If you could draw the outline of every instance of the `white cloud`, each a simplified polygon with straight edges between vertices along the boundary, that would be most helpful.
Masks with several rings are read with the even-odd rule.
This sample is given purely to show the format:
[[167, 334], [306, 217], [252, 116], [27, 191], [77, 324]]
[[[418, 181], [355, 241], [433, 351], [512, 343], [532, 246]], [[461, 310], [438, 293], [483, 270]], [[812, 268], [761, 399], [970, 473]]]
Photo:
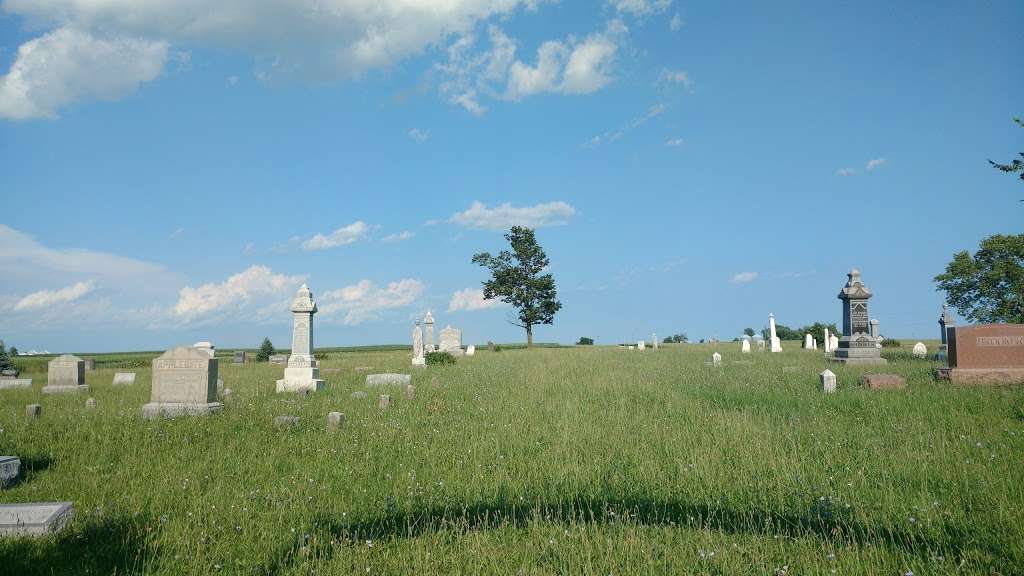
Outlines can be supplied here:
[[448, 221], [468, 228], [481, 229], [507, 229], [516, 225], [532, 228], [567, 224], [577, 211], [572, 206], [563, 201], [555, 201], [532, 206], [516, 207], [506, 203], [490, 208], [478, 201], [474, 201], [468, 210], [454, 214]]
[[372, 227], [361, 221], [357, 221], [346, 226], [339, 228], [328, 234], [318, 233], [301, 243], [303, 250], [310, 251], [334, 248], [350, 244], [366, 238]]
[[732, 278], [731, 282], [736, 284], [752, 282], [758, 278], [760, 274], [757, 272], [742, 272], [737, 274]]
[[670, 20], [669, 27], [671, 31], [675, 32], [681, 29], [685, 24], [685, 23], [680, 14], [676, 13]]
[[852, 168], [847, 167], [836, 170], [835, 174], [839, 176], [850, 176], [856, 174], [856, 170]]
[[83, 281], [55, 291], [41, 290], [24, 296], [13, 305], [13, 311], [24, 311], [41, 309], [75, 301], [92, 291], [95, 285], [93, 281]]
[[[56, 118], [59, 109], [80, 100], [116, 100], [130, 94], [141, 84], [152, 80], [160, 74], [168, 57], [168, 47], [166, 42], [128, 36], [96, 37], [87, 32], [74, 28], [62, 27], [22, 44], [8, 73], [0, 78], [0, 117], [16, 120], [40, 118]], [[7, 10], [16, 11], [20, 2], [8, 2], [4, 5]]]
[[686, 71], [678, 70], [671, 70], [667, 68], [663, 68], [659, 76], [659, 84], [680, 85], [689, 90], [692, 86], [692, 82]]
[[404, 279], [390, 283], [384, 288], [379, 287], [369, 280], [364, 279], [353, 285], [326, 292], [321, 295], [319, 307], [322, 317], [329, 318], [342, 315], [342, 322], [346, 325], [356, 325], [379, 318], [383, 312], [412, 305], [423, 293], [426, 285], [417, 279]]
[[420, 142], [424, 142], [429, 139], [430, 135], [430, 130], [426, 130], [418, 128], [413, 128], [408, 131], [408, 136], [414, 140]]
[[406, 230], [401, 232], [397, 233], [390, 234], [381, 239], [381, 242], [386, 243], [395, 243], [400, 242], [411, 239], [415, 236], [415, 233], [411, 231]]
[[679, 137], [674, 138], [670, 138], [666, 140], [665, 145], [671, 147], [677, 147], [682, 146], [685, 142], [684, 138]]
[[184, 228], [177, 228], [170, 234], [170, 238], [173, 239], [178, 239], [182, 237], [183, 237], [186, 231]]
[[662, 104], [658, 104], [649, 108], [647, 113], [634, 119], [616, 131], [608, 132], [595, 136], [583, 144], [583, 146], [593, 148], [605, 143], [613, 142], [620, 139], [630, 132], [645, 124], [665, 111], [666, 106]]
[[288, 276], [281, 274], [274, 274], [268, 266], [254, 265], [242, 272], [231, 276], [223, 282], [203, 284], [195, 288], [187, 286], [181, 289], [178, 300], [173, 310], [173, 314], [177, 319], [188, 321], [210, 316], [222, 317], [227, 313], [236, 312], [252, 302], [255, 297], [293, 292], [305, 278], [301, 276]]
[[476, 288], [467, 288], [455, 291], [452, 296], [447, 311], [448, 313], [459, 311], [474, 311], [498, 308], [507, 306], [507, 304], [497, 299], [485, 300], [482, 289]]
[[883, 166], [888, 161], [884, 158], [878, 158], [876, 159], [870, 159], [866, 165], [865, 170], [868, 171], [872, 171]]
[[665, 11], [672, 3], [672, 0], [609, 0], [609, 4], [613, 6], [618, 12], [631, 14], [638, 17], [647, 16]]

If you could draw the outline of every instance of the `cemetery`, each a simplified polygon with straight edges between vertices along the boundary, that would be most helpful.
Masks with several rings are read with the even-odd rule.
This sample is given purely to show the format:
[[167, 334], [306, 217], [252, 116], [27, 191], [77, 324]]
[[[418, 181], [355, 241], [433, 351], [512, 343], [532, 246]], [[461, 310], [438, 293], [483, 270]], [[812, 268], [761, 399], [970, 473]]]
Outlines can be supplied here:
[[1024, 1], [690, 3], [681, 0], [0, 0], [0, 576], [110, 575], [721, 576], [1024, 576], [1024, 66]]

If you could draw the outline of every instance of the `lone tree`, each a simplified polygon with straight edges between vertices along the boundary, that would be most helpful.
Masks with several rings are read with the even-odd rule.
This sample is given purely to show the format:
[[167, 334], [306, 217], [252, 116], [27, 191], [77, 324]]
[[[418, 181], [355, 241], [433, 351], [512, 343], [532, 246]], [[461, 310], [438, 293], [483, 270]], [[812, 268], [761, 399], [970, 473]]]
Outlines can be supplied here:
[[269, 361], [270, 357], [276, 352], [272, 343], [269, 338], [265, 337], [257, 354], [256, 357], [257, 362], [264, 362]]
[[1024, 234], [1018, 235], [995, 235], [982, 240], [979, 250], [972, 257], [966, 250], [955, 254], [952, 261], [947, 265], [945, 273], [936, 276], [937, 290], [945, 291], [947, 302], [956, 308], [967, 319], [981, 323], [1024, 323]]
[[10, 370], [14, 368], [9, 358], [6, 350], [2, 341], [0, 341], [0, 370]]
[[[1019, 173], [1021, 181], [1024, 181], [1024, 161], [1018, 159], [1014, 159], [1008, 164], [1002, 164], [989, 160], [990, 164], [997, 169], [1007, 173]], [[1023, 127], [1024, 127], [1024, 122], [1019, 118], [1014, 118], [1014, 122]], [[1024, 158], [1024, 152], [1017, 154], [1022, 158]]]
[[497, 298], [513, 306], [518, 312], [518, 322], [509, 322], [526, 330], [528, 348], [533, 346], [533, 326], [543, 324], [552, 325], [555, 314], [562, 308], [558, 299], [554, 280], [551, 274], [541, 274], [549, 264], [547, 256], [536, 240], [534, 230], [525, 227], [515, 226], [505, 236], [513, 251], [503, 250], [496, 257], [487, 252], [475, 254], [471, 261], [490, 270], [492, 278], [482, 283], [484, 298], [488, 300]]

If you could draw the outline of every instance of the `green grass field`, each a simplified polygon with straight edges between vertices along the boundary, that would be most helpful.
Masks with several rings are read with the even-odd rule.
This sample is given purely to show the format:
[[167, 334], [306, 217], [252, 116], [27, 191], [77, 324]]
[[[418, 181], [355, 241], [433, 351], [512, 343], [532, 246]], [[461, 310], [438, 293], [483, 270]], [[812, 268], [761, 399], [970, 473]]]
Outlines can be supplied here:
[[[305, 398], [273, 392], [283, 367], [221, 361], [220, 375], [234, 394], [222, 413], [208, 418], [142, 421], [139, 409], [149, 400], [150, 370], [141, 367], [134, 388], [111, 387], [116, 355], [87, 376], [88, 394], [43, 397], [45, 370], [32, 371], [33, 390], [0, 392], [0, 453], [22, 457], [24, 480], [0, 494], [2, 502], [70, 500], [77, 515], [67, 531], [46, 540], [0, 540], [0, 572], [7, 574], [554, 574], [1024, 574], [1024, 390], [1017, 388], [964, 388], [933, 381], [935, 362], [911, 358], [908, 348], [884, 351], [888, 367], [838, 367], [788, 341], [782, 354], [739, 354], [739, 343], [718, 344], [725, 361], [718, 370], [707, 366], [712, 345], [662, 346], [661, 351], [631, 352], [610, 347], [485, 351], [452, 365], [413, 372], [415, 399], [406, 399], [402, 390], [367, 390], [354, 367], [371, 366], [376, 371], [410, 372], [408, 351], [336, 352], [321, 363], [328, 388]], [[906, 390], [870, 391], [855, 385], [860, 374], [889, 371], [907, 376]], [[827, 366], [839, 375], [839, 392], [821, 394], [817, 374]], [[327, 412], [343, 411], [348, 421], [339, 433], [324, 432]], [[272, 417], [286, 414], [302, 417], [297, 428], [274, 430]], [[23, 408], [32, 402], [44, 405], [42, 419], [27, 422]], [[390, 392], [392, 408], [378, 411], [377, 394]], [[89, 395], [99, 403], [94, 411], [83, 407]], [[369, 391], [369, 399], [351, 399], [355, 390]]]

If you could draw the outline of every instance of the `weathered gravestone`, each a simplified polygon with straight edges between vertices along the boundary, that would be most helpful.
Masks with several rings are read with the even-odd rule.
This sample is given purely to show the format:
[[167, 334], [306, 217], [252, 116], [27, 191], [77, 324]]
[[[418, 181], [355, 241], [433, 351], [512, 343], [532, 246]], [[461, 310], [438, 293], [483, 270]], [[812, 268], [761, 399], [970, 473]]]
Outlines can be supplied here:
[[941, 361], [946, 361], [948, 353], [948, 329], [955, 326], [955, 319], [950, 313], [946, 304], [943, 304], [942, 308], [943, 310], [938, 321], [940, 328], [940, 345], [938, 348], [935, 359]]
[[426, 365], [425, 360], [423, 338], [422, 329], [418, 320], [415, 323], [412, 334], [413, 348], [413, 352], [412, 365], [415, 367], [423, 367]]
[[269, 356], [268, 362], [272, 365], [287, 365], [287, 356], [279, 354]]
[[42, 388], [43, 394], [50, 393], [77, 392], [89, 390], [85, 382], [85, 364], [82, 359], [72, 355], [65, 354], [49, 362], [48, 369], [48, 385]]
[[338, 430], [345, 424], [345, 414], [338, 412], [330, 412], [327, 416], [327, 432], [333, 432]]
[[115, 386], [133, 385], [135, 383], [136, 373], [133, 372], [129, 373], [123, 373], [119, 372], [114, 374], [112, 385]]
[[203, 415], [218, 411], [223, 407], [223, 403], [217, 402], [218, 360], [209, 356], [205, 351], [190, 347], [179, 347], [166, 352], [152, 361], [152, 381], [151, 402], [143, 406], [142, 415], [146, 420], [162, 416], [173, 417], [184, 415]]
[[320, 378], [318, 363], [313, 354], [313, 316], [318, 310], [309, 288], [304, 283], [299, 289], [292, 303], [293, 321], [293, 337], [291, 353], [283, 378], [276, 383], [276, 392], [318, 391], [324, 388], [324, 380]]
[[411, 375], [407, 374], [383, 373], [385, 374], [371, 374], [366, 376], [365, 382], [365, 386], [405, 385], [411, 384]]
[[16, 481], [20, 471], [20, 459], [15, 456], [0, 456], [0, 488], [5, 488], [12, 485]]
[[83, 360], [85, 371], [96, 371], [96, 363], [94, 359], [85, 359]]
[[986, 324], [971, 326], [953, 326], [947, 328], [948, 368], [939, 371], [940, 377], [961, 384], [1005, 384], [1024, 383], [1024, 324]]
[[61, 531], [67, 524], [73, 515], [73, 504], [69, 502], [54, 502], [50, 503], [25, 503], [0, 505], [0, 536], [40, 536]]
[[927, 356], [927, 348], [923, 342], [917, 342], [914, 346], [912, 350], [912, 355], [917, 358], [922, 359]]
[[645, 348], [646, 344], [644, 340], [638, 340], [636, 346], [637, 349], [642, 351], [646, 349]]
[[414, 399], [415, 395], [415, 388], [412, 384], [408, 384], [405, 388], [405, 394], [406, 398], [410, 400]]
[[474, 356], [475, 354], [475, 349], [476, 351], [475, 345], [468, 345], [466, 350], [465, 353], [466, 356]]
[[390, 395], [381, 395], [379, 401], [379, 409], [384, 410], [389, 408], [390, 406], [391, 399]]
[[836, 392], [837, 384], [836, 374], [827, 369], [820, 374], [820, 379], [823, 392], [828, 393]]
[[748, 354], [751, 352], [750, 343], [750, 339], [745, 337], [741, 342], [741, 353]]
[[26, 417], [30, 419], [39, 418], [42, 414], [42, 406], [38, 404], [31, 404], [26, 406]]
[[435, 351], [434, 336], [434, 318], [429, 310], [424, 317], [423, 324], [424, 322], [425, 338], [425, 350], [427, 353]]
[[274, 427], [280, 430], [288, 429], [298, 425], [300, 421], [300, 417], [288, 415], [274, 416], [273, 423]]
[[861, 377], [861, 384], [862, 384], [873, 390], [892, 389], [901, 389], [905, 387], [905, 379], [899, 375], [891, 374], [867, 374]]
[[0, 379], [0, 390], [11, 389], [28, 389], [32, 387], [32, 379], [21, 379], [16, 378], [12, 379]]
[[354, 399], [366, 399], [368, 396], [367, 392], [361, 391], [354, 391], [350, 396]]
[[440, 332], [438, 350], [442, 352], [446, 352], [454, 356], [463, 356], [461, 337], [461, 330], [454, 328], [449, 325]]
[[242, 364], [246, 363], [247, 359], [247, 353], [244, 351], [236, 351], [233, 355], [233, 364]]
[[813, 347], [813, 337], [810, 333], [805, 334], [804, 348], [809, 350], [814, 348]]
[[18, 370], [14, 369], [6, 369], [1, 371], [0, 372], [0, 380], [7, 379], [13, 379], [17, 378], [19, 374]]
[[781, 341], [777, 335], [775, 318], [773, 313], [770, 313], [769, 318], [769, 336], [770, 352], [775, 353], [782, 352]]
[[85, 407], [88, 409], [95, 409], [97, 404], [96, 405], [96, 400], [93, 398], [88, 398], [85, 403]]
[[722, 356], [718, 352], [714, 352], [712, 356], [712, 366], [717, 367], [721, 365], [722, 360]]
[[855, 268], [848, 274], [848, 281], [837, 297], [843, 302], [843, 335], [831, 361], [849, 364], [887, 364], [886, 360], [881, 357], [877, 345], [880, 341], [878, 337], [871, 334], [871, 324], [869, 320], [868, 300], [874, 295], [862, 282], [859, 270]]

